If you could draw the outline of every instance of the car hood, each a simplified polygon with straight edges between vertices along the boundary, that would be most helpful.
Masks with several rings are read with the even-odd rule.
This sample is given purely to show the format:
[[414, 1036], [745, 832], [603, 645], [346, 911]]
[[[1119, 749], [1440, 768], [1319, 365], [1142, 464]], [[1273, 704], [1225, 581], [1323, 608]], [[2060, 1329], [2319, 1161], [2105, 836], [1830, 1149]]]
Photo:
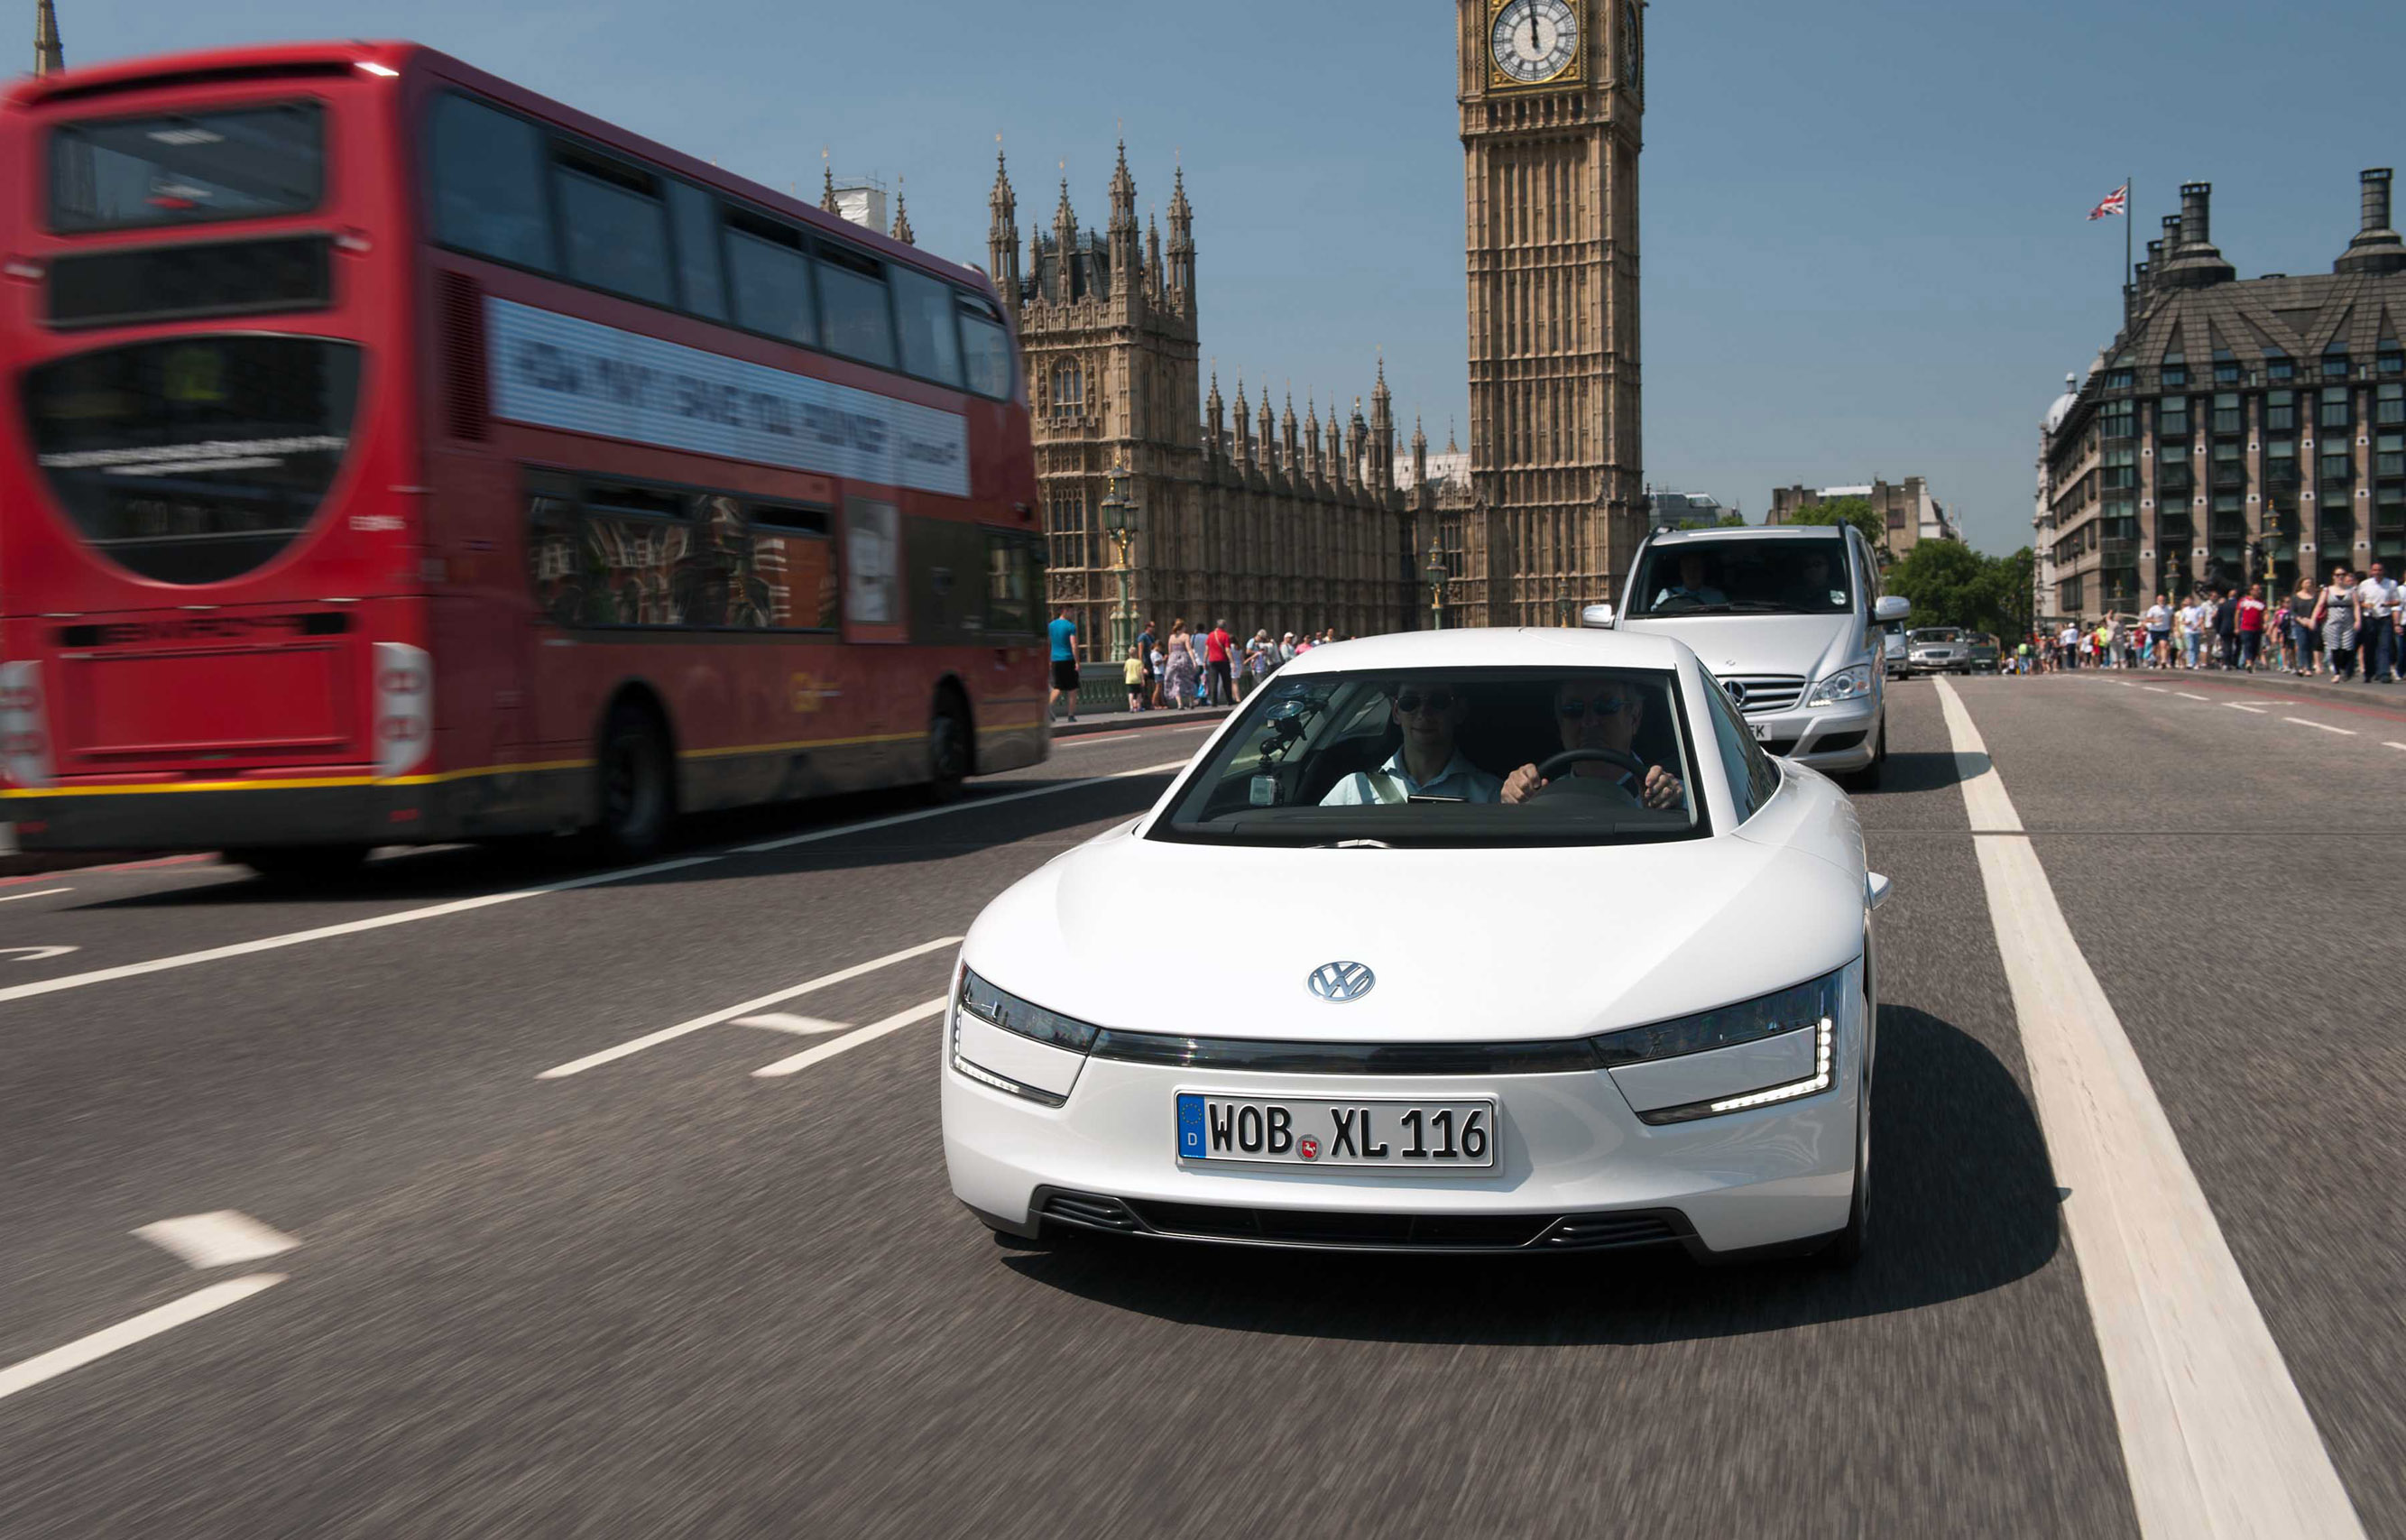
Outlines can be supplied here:
[[1796, 675], [1814, 681], [1852, 661], [1862, 623], [1853, 615], [1730, 615], [1632, 619], [1616, 629], [1673, 637], [1692, 648], [1708, 671], [1717, 676], [1765, 674]]
[[[1653, 1021], [1781, 989], [1844, 965], [1861, 951], [1864, 874], [1792, 847], [1734, 837], [1618, 848], [1451, 851], [1260, 849], [1168, 843], [1117, 831], [1059, 858], [1007, 891], [980, 918], [963, 946], [967, 963], [1000, 988], [1107, 1028], [1189, 1036], [1350, 1042], [1504, 1041], [1562, 1038]], [[1322, 964], [1366, 964], [1377, 982], [1360, 999], [1335, 1005], [1311, 995], [1307, 980]]]

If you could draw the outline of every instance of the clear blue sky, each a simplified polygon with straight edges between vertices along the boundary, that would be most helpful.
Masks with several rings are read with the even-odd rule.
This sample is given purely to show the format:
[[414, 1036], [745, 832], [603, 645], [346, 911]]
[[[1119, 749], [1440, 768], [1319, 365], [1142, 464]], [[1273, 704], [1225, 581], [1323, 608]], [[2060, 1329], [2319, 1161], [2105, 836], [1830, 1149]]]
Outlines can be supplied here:
[[[1712, 492], [1760, 518], [1772, 487], [1925, 474], [1989, 550], [2027, 543], [2037, 420], [2069, 369], [2086, 367], [2116, 322], [2120, 225], [2082, 219], [2096, 199], [2133, 174], [2141, 245], [2189, 177], [2214, 182], [2216, 241], [2243, 273], [2326, 271], [2356, 227], [2356, 172], [2406, 162], [2398, 62], [2406, 55], [2406, 6], [2033, 0], [2010, 7], [1861, 0], [1844, 7], [1660, 1], [1649, 11], [1648, 146], [1642, 164], [1647, 474], [1658, 484]], [[1025, 224], [1049, 219], [1064, 159], [1082, 221], [1103, 224], [1115, 121], [1122, 119], [1142, 205], [1164, 201], [1182, 149], [1196, 220], [1205, 346], [1231, 396], [1237, 378], [1345, 400], [1366, 392], [1380, 345], [1401, 413], [1424, 412], [1438, 447], [1465, 408], [1461, 181], [1451, 7], [1426, 0], [1217, 0], [1115, 6], [1026, 0], [819, 3], [241, 0], [177, 7], [152, 0], [58, 0], [70, 64], [249, 39], [409, 35], [767, 183], [815, 186], [824, 145], [840, 170], [904, 179], [922, 246], [982, 261], [996, 133], [1006, 135]]]

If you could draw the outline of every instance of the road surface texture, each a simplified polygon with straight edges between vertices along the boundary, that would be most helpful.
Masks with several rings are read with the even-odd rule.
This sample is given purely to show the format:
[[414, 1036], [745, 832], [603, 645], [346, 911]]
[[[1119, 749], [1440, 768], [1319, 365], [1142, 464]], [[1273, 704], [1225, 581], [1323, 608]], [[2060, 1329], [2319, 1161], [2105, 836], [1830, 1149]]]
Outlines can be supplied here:
[[[214, 863], [46, 875], [1, 888], [0, 979], [0, 1532], [9, 1536], [616, 1534], [1054, 1535], [2138, 1534], [2150, 1492], [2212, 1485], [2146, 1435], [2144, 1410], [2110, 1370], [2146, 1326], [2097, 1305], [2050, 1143], [1982, 867], [1966, 784], [1991, 766], [2194, 1177], [2276, 1352], [2255, 1371], [2290, 1385], [2366, 1533], [2406, 1537], [2406, 1166], [2399, 853], [2406, 850], [2406, 710], [2139, 675], [1897, 684], [1886, 786], [1858, 798], [1875, 869], [1888, 874], [1871, 1255], [1851, 1273], [1795, 1262], [1703, 1269], [1674, 1254], [1491, 1260], [1211, 1251], [1141, 1242], [998, 1243], [949, 1196], [941, 1162], [934, 1017], [957, 937], [1003, 885], [1151, 801], [1210, 728], [1173, 722], [1063, 742], [1047, 766], [987, 781], [940, 812], [889, 797], [700, 825], [669, 857], [635, 872], [461, 848], [388, 855], [337, 888], [290, 892]], [[1125, 944], [1157, 955], [1164, 1003], [1304, 895], [1165, 893], [1125, 916]], [[1948, 690], [1993, 758], [1963, 753]]]

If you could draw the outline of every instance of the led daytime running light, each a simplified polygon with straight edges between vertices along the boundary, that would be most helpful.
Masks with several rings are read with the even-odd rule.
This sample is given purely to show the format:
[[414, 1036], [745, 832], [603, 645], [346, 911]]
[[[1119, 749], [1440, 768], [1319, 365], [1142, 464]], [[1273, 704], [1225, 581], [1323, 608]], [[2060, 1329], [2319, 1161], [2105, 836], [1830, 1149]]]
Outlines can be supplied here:
[[1833, 1082], [1833, 1023], [1825, 1016], [1817, 1026], [1817, 1071], [1812, 1078], [1709, 1103], [1709, 1110], [1714, 1113], [1731, 1112], [1815, 1094], [1829, 1089]]

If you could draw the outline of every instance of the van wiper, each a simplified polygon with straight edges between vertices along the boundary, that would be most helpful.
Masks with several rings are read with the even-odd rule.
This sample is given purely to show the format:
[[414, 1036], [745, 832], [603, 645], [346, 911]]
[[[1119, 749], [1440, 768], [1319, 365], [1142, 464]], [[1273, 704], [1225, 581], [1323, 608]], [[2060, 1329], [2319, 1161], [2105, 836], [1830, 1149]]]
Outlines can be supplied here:
[[1395, 846], [1386, 841], [1372, 838], [1355, 838], [1322, 844], [1310, 848], [1324, 849], [1374, 849], [1394, 850]]

